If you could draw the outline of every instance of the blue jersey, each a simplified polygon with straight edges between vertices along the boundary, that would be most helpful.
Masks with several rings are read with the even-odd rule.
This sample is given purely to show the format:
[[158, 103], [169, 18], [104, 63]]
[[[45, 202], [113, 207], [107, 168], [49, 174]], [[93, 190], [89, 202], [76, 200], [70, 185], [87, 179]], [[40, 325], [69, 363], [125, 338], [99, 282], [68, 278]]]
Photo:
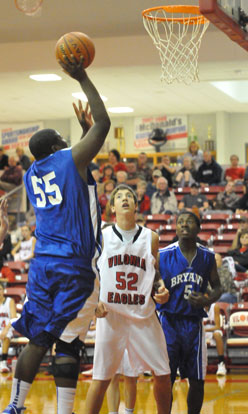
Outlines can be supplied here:
[[180, 315], [202, 317], [206, 316], [205, 310], [193, 307], [188, 301], [189, 294], [193, 291], [198, 292], [205, 292], [207, 287], [210, 275], [215, 259], [214, 253], [210, 252], [207, 248], [197, 243], [197, 249], [196, 253], [190, 265], [181, 252], [178, 241], [160, 250], [160, 270], [161, 276], [164, 281], [166, 287], [169, 291], [170, 297], [168, 302], [162, 305], [158, 305], [157, 308], [160, 312], [164, 311], [173, 314], [178, 314]]
[[97, 258], [100, 253], [101, 232], [100, 229], [100, 211], [96, 191], [96, 184], [89, 170], [88, 171], [88, 181], [86, 184], [80, 176], [73, 160], [71, 148], [58, 151], [41, 160], [34, 162], [24, 176], [25, 185], [29, 199], [34, 208], [36, 219], [36, 226], [35, 235], [37, 239], [35, 250], [36, 255], [58, 256], [66, 258], [77, 258], [83, 262], [90, 264], [93, 258]]

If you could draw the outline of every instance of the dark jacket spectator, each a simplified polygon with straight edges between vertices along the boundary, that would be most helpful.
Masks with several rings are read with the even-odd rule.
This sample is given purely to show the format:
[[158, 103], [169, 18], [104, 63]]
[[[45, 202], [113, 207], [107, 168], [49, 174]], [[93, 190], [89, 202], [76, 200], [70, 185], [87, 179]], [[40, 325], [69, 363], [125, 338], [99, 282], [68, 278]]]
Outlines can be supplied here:
[[7, 167], [8, 167], [8, 155], [4, 154], [4, 150], [2, 146], [0, 148], [0, 170], [6, 169], [4, 168]]
[[23, 170], [27, 171], [31, 164], [31, 162], [28, 156], [24, 154], [24, 151], [22, 147], [17, 147], [16, 149], [16, 153], [19, 159], [19, 162], [22, 167]]
[[221, 182], [222, 170], [221, 166], [213, 159], [211, 153], [208, 151], [204, 151], [203, 156], [204, 161], [203, 162], [200, 166], [196, 174], [196, 181], [202, 185], [202, 186], [207, 185], [213, 185], [218, 184]]

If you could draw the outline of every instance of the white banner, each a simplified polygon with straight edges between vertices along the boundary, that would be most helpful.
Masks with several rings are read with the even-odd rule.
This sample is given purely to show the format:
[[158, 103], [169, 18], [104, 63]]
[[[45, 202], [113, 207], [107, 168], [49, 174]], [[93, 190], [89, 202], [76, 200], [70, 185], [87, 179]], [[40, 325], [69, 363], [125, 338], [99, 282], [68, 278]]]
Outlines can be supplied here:
[[43, 128], [43, 122], [35, 122], [37, 123], [18, 124], [14, 124], [11, 126], [6, 126], [2, 125], [0, 126], [1, 130], [1, 144], [4, 148], [5, 151], [9, 153], [14, 152], [17, 146], [23, 147], [25, 153], [29, 153], [29, 149], [28, 144], [29, 144], [29, 140], [34, 133]]
[[167, 140], [168, 140], [161, 150], [163, 151], [177, 149], [187, 149], [188, 143], [188, 135], [187, 116], [168, 116], [164, 115], [164, 116], [144, 118], [135, 118], [134, 123], [134, 129], [135, 133], [134, 142], [134, 146], [138, 149], [144, 149], [152, 146], [148, 143], [148, 139], [153, 129], [158, 128], [163, 129], [167, 136]]

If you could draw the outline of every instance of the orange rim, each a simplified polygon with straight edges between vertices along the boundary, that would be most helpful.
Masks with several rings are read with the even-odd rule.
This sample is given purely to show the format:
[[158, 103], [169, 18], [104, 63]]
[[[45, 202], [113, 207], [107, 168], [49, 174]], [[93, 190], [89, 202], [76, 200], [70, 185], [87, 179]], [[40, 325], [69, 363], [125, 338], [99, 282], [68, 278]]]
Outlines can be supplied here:
[[[145, 19], [150, 20], [162, 22], [168, 21], [169, 22], [178, 22], [184, 24], [203, 24], [209, 21], [201, 14], [198, 6], [182, 5], [170, 5], [168, 6], [162, 6], [150, 8], [143, 11], [142, 14]], [[197, 15], [184, 18], [180, 17], [176, 17], [152, 16], [151, 13], [155, 11], [164, 11], [168, 13], [180, 13], [193, 14]]]

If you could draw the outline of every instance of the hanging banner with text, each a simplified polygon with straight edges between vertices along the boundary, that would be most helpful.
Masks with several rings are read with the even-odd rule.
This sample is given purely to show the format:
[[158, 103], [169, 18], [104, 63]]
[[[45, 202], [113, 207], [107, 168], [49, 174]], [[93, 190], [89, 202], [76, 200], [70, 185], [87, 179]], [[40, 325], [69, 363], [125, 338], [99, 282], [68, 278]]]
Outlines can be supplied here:
[[15, 152], [16, 147], [20, 146], [23, 147], [25, 153], [29, 153], [29, 149], [28, 144], [29, 144], [29, 140], [34, 133], [43, 128], [43, 122], [36, 122], [38, 123], [18, 124], [14, 124], [10, 126], [5, 127], [4, 125], [0, 125], [1, 131], [1, 144], [8, 153]]
[[135, 130], [134, 144], [135, 148], [142, 150], [151, 147], [148, 141], [148, 139], [153, 130], [157, 128], [162, 129], [166, 135], [167, 141], [161, 148], [161, 153], [170, 150], [187, 149], [188, 143], [187, 136], [188, 138], [187, 116], [168, 116], [164, 116], [144, 118], [135, 118], [134, 123], [134, 132]]

